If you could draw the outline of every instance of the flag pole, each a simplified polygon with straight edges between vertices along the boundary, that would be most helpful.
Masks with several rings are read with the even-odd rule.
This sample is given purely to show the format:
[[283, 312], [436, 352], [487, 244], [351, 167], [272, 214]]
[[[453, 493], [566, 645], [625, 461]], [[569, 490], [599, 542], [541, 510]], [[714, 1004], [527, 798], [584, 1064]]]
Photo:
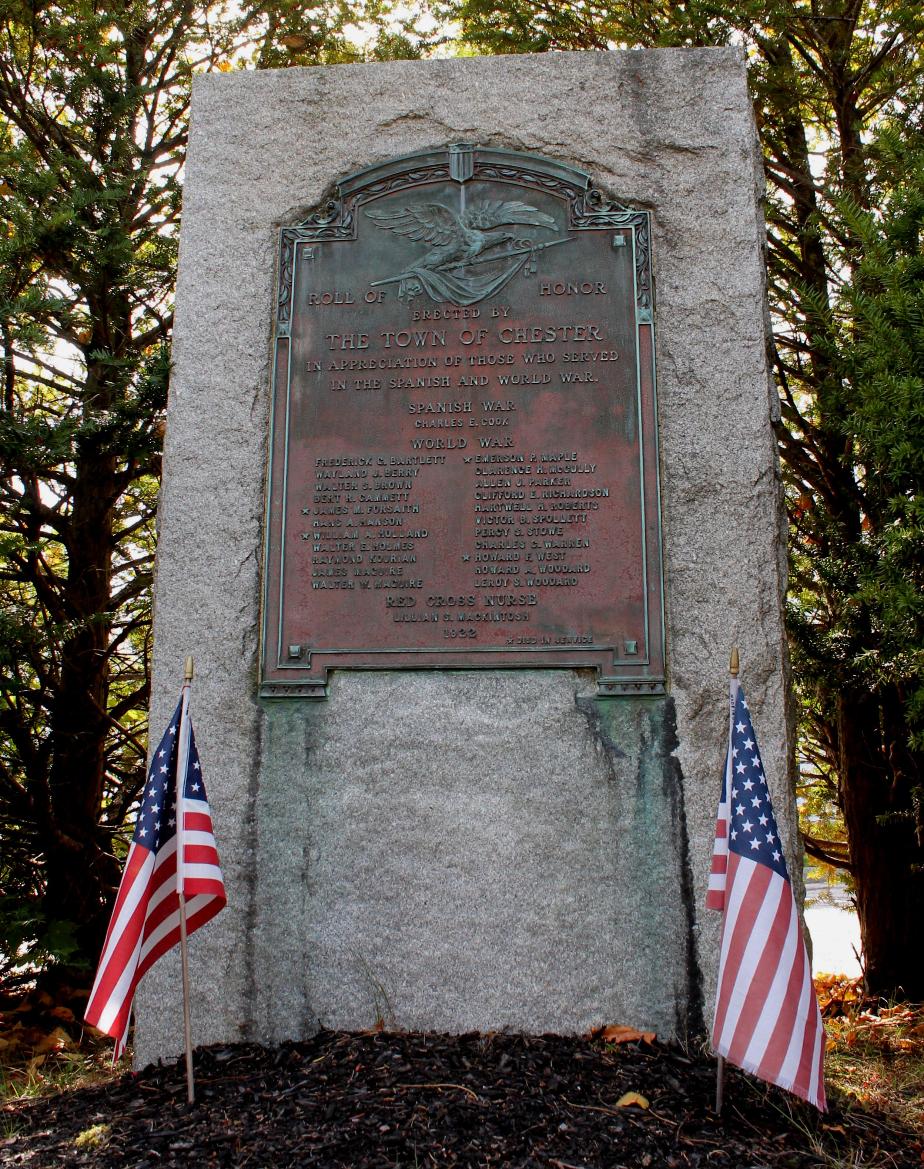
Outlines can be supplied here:
[[181, 705], [176, 781], [177, 845], [177, 892], [178, 896], [183, 1003], [185, 1054], [188, 1104], [192, 1105], [195, 1100], [192, 1048], [185, 894], [185, 786], [188, 767], [190, 734], [189, 705], [190, 689], [194, 674], [193, 657], [186, 657]]
[[[722, 1055], [717, 1055], [715, 1108], [716, 1114], [720, 1117], [723, 1105], [725, 1060]], [[729, 669], [730, 679], [737, 679], [740, 667], [738, 647], [733, 646], [731, 651]]]

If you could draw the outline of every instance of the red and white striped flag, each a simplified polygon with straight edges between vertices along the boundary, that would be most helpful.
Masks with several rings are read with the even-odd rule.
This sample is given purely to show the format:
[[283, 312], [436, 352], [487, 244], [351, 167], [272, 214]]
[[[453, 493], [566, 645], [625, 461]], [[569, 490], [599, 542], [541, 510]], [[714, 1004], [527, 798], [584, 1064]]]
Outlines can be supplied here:
[[737, 678], [732, 678], [730, 738], [706, 905], [724, 912], [716, 1005], [712, 1039], [714, 1051], [736, 1065], [826, 1110], [823, 1070], [825, 1034], [811, 976], [811, 969], [748, 708]]
[[[85, 1017], [87, 1022], [116, 1039], [114, 1058], [120, 1058], [127, 1040], [133, 996], [138, 983], [153, 963], [180, 940], [179, 886], [184, 894], [188, 935], [223, 909], [226, 897], [200, 765], [191, 724], [184, 706], [189, 696], [186, 688], [152, 761], [134, 833]], [[181, 873], [177, 876], [178, 840], [183, 839]], [[178, 791], [177, 775], [185, 775], [183, 789]]]

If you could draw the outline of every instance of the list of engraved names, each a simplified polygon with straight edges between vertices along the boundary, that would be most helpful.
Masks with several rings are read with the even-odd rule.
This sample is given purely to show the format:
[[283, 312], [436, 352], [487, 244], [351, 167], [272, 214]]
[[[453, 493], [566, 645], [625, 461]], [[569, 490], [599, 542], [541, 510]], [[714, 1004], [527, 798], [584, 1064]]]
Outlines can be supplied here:
[[[607, 413], [617, 406], [624, 435], [633, 431], [626, 414], [635, 406], [628, 394], [611, 394], [621, 354], [602, 313], [581, 310], [589, 297], [599, 304], [610, 295], [607, 281], [538, 281], [539, 299], [565, 299], [579, 320], [529, 325], [516, 323], [514, 305], [412, 307], [406, 327], [343, 330], [344, 308], [363, 303], [358, 290], [335, 288], [311, 292], [305, 302], [309, 311], [338, 306], [341, 332], [312, 331], [316, 349], [304, 359], [301, 382], [307, 395], [328, 397], [372, 439], [366, 452], [354, 453], [353, 426], [343, 427], [344, 442], [317, 449], [301, 503], [300, 542], [309, 547], [311, 592], [344, 591], [379, 593], [373, 604], [406, 641], [409, 627], [421, 627], [424, 640], [514, 645], [592, 645], [595, 628], [548, 628], [546, 596], [551, 591], [584, 590], [610, 551], [610, 501], [618, 468], [611, 453], [604, 465], [595, 442], [579, 442], [580, 427], [564, 425], [568, 412], [600, 413], [592, 398], [603, 384]], [[378, 291], [372, 303], [383, 312], [387, 294]], [[358, 408], [343, 404], [362, 397]], [[624, 535], [640, 542], [638, 530]]]

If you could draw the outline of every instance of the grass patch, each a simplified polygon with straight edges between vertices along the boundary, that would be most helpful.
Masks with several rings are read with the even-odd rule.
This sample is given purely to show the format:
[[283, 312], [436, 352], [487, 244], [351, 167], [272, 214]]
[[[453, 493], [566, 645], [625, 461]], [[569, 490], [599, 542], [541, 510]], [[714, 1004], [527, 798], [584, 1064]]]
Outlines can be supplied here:
[[21, 993], [0, 995], [0, 1105], [103, 1082], [127, 1070], [130, 1065], [125, 1059], [112, 1068], [112, 1042], [81, 1022], [87, 994], [85, 990], [64, 988], [56, 998], [31, 986]]
[[50, 1095], [63, 1091], [104, 1083], [117, 1077], [130, 1068], [130, 1060], [124, 1059], [113, 1067], [111, 1055], [111, 1043], [107, 1051], [96, 1040], [91, 1040], [92, 1050], [77, 1050], [32, 1058], [23, 1064], [4, 1067], [0, 1072], [0, 1106], [18, 1101]]
[[826, 1059], [826, 1079], [829, 1087], [865, 1109], [873, 1109], [924, 1135], [924, 1004], [884, 1004], [864, 999], [859, 979], [822, 975], [816, 982], [823, 1011], [828, 1039]]

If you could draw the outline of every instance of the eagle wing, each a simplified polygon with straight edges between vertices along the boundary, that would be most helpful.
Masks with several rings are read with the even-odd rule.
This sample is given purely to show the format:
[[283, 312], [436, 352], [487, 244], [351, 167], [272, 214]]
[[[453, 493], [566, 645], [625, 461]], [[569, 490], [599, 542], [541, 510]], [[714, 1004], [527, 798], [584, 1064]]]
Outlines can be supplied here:
[[379, 227], [390, 230], [414, 240], [423, 241], [436, 246], [441, 246], [454, 241], [462, 234], [461, 224], [456, 215], [443, 205], [430, 203], [405, 207], [393, 212], [368, 209], [366, 213]]
[[465, 214], [465, 222], [469, 227], [482, 230], [487, 230], [506, 225], [520, 224], [541, 227], [552, 230], [557, 227], [556, 221], [550, 216], [520, 201], [484, 201], [468, 209]]

